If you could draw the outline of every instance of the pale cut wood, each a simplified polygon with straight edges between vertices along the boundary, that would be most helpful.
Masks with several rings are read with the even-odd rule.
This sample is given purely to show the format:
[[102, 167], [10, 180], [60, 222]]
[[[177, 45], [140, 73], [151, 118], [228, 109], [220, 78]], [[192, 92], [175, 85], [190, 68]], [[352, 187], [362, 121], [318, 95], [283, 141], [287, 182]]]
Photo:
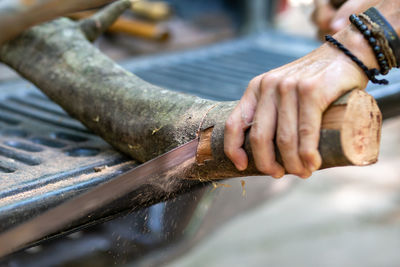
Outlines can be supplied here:
[[[375, 100], [368, 94], [364, 91], [358, 90], [353, 90], [340, 98], [331, 105], [323, 115], [321, 126], [321, 136], [319, 144], [319, 148], [323, 161], [321, 169], [333, 167], [350, 165], [363, 166], [375, 163], [378, 159], [382, 121], [381, 113]], [[212, 129], [211, 139], [210, 136], [210, 128], [200, 133], [200, 141], [198, 154], [199, 161], [207, 167], [191, 171], [198, 175], [192, 178], [196, 179], [203, 177], [210, 177], [212, 174], [203, 172], [200, 170], [214, 170], [219, 168], [229, 170], [231, 163], [227, 161], [223, 152], [223, 131], [222, 127], [223, 121], [215, 125]], [[252, 175], [256, 170], [250, 157], [250, 165], [248, 169], [240, 174], [244, 175]], [[221, 178], [235, 176], [234, 172], [230, 173], [226, 171], [216, 175]], [[251, 156], [250, 142], [247, 134], [244, 146]], [[276, 150], [278, 162], [282, 163], [277, 146]], [[226, 164], [226, 168], [221, 166]]]

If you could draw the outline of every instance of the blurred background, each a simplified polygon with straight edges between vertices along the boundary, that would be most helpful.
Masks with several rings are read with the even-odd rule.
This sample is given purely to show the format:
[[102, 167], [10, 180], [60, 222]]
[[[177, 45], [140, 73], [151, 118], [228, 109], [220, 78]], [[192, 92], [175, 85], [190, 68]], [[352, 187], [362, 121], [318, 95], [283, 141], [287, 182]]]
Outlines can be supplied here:
[[[361, 266], [398, 266], [400, 261], [400, 134], [400, 118], [393, 117], [384, 122], [379, 163], [366, 167], [345, 167], [319, 171], [306, 181], [289, 175], [281, 180], [264, 177], [237, 179], [215, 183], [182, 196], [172, 202], [162, 203], [99, 225], [72, 233], [65, 237], [42, 243], [17, 254], [5, 263], [11, 266], [107, 266], [111, 264], [133, 266]], [[313, 0], [293, 0], [271, 1], [265, 0], [197, 1], [169, 0], [149, 9], [145, 7], [126, 13], [115, 27], [95, 42], [95, 46], [130, 70], [144, 79], [162, 86], [214, 99], [225, 100], [238, 100], [251, 77], [300, 57], [319, 45], [315, 37], [317, 32], [310, 19], [313, 8]], [[3, 94], [7, 95], [16, 89], [11, 84], [21, 84], [17, 73], [0, 64], [0, 83]], [[177, 65], [192, 60], [199, 63], [195, 69], [207, 77], [206, 81], [195, 80], [189, 64], [184, 70]], [[229, 73], [229, 79], [217, 84], [210, 72]], [[91, 12], [69, 14], [72, 19], [87, 17]], [[219, 93], [208, 92], [206, 88], [220, 88]], [[34, 88], [24, 83], [25, 87]]]

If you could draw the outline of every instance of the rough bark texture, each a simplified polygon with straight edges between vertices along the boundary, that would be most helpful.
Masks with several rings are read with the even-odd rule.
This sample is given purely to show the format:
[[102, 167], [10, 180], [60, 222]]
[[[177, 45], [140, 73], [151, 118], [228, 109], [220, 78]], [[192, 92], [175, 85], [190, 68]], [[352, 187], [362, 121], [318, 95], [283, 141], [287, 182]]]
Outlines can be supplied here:
[[[172, 173], [183, 178], [201, 179], [205, 180], [210, 179], [255, 175], [259, 175], [252, 161], [247, 171], [238, 172], [223, 153], [223, 130], [225, 121], [237, 102], [217, 102], [163, 89], [148, 83], [122, 68], [95, 48], [89, 41], [113, 21], [109, 19], [110, 13], [114, 17], [121, 12], [128, 1], [122, 1], [112, 5], [103, 13], [95, 16], [96, 23], [90, 21], [77, 23], [65, 18], [59, 19], [33, 28], [25, 32], [18, 38], [0, 47], [0, 59], [36, 85], [53, 100], [60, 105], [72, 116], [76, 118], [119, 150], [142, 162], [153, 158], [195, 138], [199, 130], [203, 131], [212, 127], [211, 140], [212, 156], [201, 165], [191, 162]], [[362, 165], [376, 162], [377, 152], [362, 162], [352, 160], [342, 147], [343, 142], [342, 127], [352, 127], [351, 123], [343, 124], [340, 120], [344, 120], [352, 114], [341, 118], [335, 127], [321, 130], [320, 149], [323, 159], [323, 168], [355, 164]], [[378, 137], [376, 146], [379, 148], [380, 119], [372, 125], [362, 125], [374, 130], [344, 137], [356, 139], [355, 144], [360, 138], [370, 140], [372, 135]], [[380, 115], [375, 102], [366, 93], [359, 91], [355, 97], [355, 103], [360, 96], [372, 104], [362, 111], [363, 117], [369, 117], [371, 112]], [[336, 104], [344, 108], [341, 112], [345, 115], [349, 96]], [[362, 158], [365, 150], [361, 149], [358, 156]]]

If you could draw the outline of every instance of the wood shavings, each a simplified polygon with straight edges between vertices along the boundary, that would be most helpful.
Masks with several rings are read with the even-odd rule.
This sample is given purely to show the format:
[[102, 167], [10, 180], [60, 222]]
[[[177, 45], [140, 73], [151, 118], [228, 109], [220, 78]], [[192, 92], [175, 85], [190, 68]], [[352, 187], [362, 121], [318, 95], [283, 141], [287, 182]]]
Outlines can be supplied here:
[[243, 180], [239, 181], [241, 182], [242, 190], [242, 196], [245, 197], [246, 195], [246, 191], [245, 186], [246, 182]]
[[158, 128], [157, 128], [152, 131], [152, 135], [153, 135], [159, 131], [164, 127], [162, 126]]
[[95, 172], [100, 172], [108, 168], [108, 166], [106, 165], [102, 166], [98, 166], [93, 168]]
[[136, 150], [140, 149], [140, 145], [134, 145], [128, 144], [128, 148], [131, 150]]
[[232, 186], [228, 184], [219, 183], [215, 182], [212, 182], [213, 188], [211, 191], [212, 192], [218, 188], [223, 187], [228, 188]]

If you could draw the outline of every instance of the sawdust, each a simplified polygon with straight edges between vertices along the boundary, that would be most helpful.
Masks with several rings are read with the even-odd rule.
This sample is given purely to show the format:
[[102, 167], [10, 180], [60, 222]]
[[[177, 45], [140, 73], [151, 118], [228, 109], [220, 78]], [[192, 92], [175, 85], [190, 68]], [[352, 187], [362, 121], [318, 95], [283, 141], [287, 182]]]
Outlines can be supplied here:
[[154, 135], [155, 134], [163, 128], [163, 126], [162, 126], [158, 128], [157, 128], [152, 131], [152, 135]]
[[246, 191], [245, 187], [246, 183], [244, 180], [239, 181], [241, 182], [242, 190], [242, 196], [245, 197], [246, 195]]
[[230, 188], [231, 186], [232, 185], [215, 182], [212, 182], [213, 187], [211, 191], [212, 192], [218, 188], [224, 187], [226, 188]]
[[138, 150], [142, 147], [139, 145], [134, 145], [128, 144], [128, 148], [131, 150], [136, 151], [134, 150]]
[[[42, 187], [31, 189], [33, 190], [26, 191], [0, 199], [0, 206], [4, 206], [18, 201], [22, 201], [26, 199], [32, 198], [38, 195], [43, 194], [71, 186], [72, 184], [81, 183], [98, 178], [99, 176], [94, 176], [94, 173], [88, 173], [90, 174], [84, 174], [78, 177], [71, 179], [60, 180], [60, 181], [54, 183], [48, 184]], [[115, 172], [115, 169], [131, 163], [127, 162], [120, 165], [112, 166], [113, 167], [108, 167], [102, 170], [101, 175], [100, 173], [97, 174], [102, 176], [106, 174]], [[81, 189], [82, 192], [87, 191], [87, 189]], [[78, 190], [73, 193], [78, 193]], [[98, 173], [95, 171], [95, 175]]]
[[102, 166], [95, 167], [92, 169], [96, 172], [101, 172], [109, 167], [106, 165]]

